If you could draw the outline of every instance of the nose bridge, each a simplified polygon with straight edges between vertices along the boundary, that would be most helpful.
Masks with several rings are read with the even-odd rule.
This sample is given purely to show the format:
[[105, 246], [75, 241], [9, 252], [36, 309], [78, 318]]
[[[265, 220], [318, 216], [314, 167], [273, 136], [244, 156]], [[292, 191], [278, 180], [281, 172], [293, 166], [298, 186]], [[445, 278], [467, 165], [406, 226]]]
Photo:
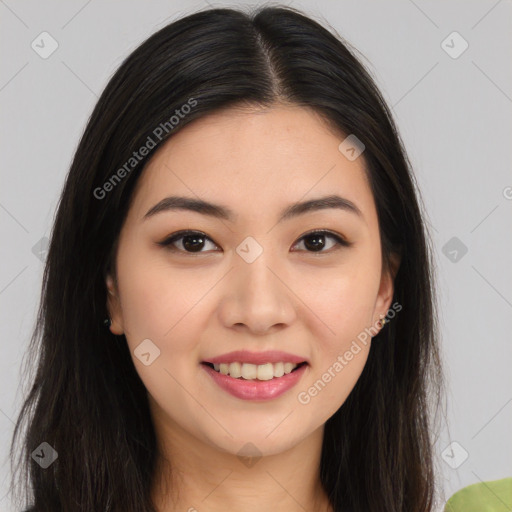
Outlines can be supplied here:
[[[279, 266], [275, 252], [270, 245], [267, 238], [267, 244], [260, 243], [250, 240], [242, 243], [237, 249], [237, 257], [239, 261], [236, 262], [235, 277], [236, 282], [235, 286], [237, 295], [244, 301], [249, 300], [269, 304], [276, 301], [283, 291], [281, 283], [275, 274]], [[248, 248], [248, 253], [241, 252]], [[254, 245], [258, 243], [259, 247]]]
[[286, 280], [285, 276], [280, 276], [283, 266], [279, 264], [277, 256], [268, 243], [259, 243], [254, 240], [246, 240], [240, 244], [235, 255], [234, 269], [231, 273], [227, 299], [223, 301], [223, 307], [222, 316], [225, 323], [232, 325], [242, 323], [252, 330], [257, 331], [264, 331], [276, 324], [285, 324], [293, 321], [294, 309], [291, 290], [284, 284]]

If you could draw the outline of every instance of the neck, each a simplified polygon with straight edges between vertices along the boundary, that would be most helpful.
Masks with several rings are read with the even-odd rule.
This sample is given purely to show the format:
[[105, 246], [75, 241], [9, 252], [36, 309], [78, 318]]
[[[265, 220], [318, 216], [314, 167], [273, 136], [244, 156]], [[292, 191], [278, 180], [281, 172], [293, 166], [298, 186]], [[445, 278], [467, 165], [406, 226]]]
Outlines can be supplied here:
[[243, 510], [247, 512], [255, 512], [267, 509], [277, 512], [303, 512], [308, 509], [323, 512], [331, 512], [332, 508], [322, 487], [319, 476], [321, 450], [323, 434], [323, 426], [297, 445], [286, 451], [273, 455], [246, 457], [220, 451], [211, 445], [200, 441], [174, 424], [166, 426], [158, 433], [160, 452], [152, 490], [152, 498], [158, 512], [218, 512], [229, 510]]

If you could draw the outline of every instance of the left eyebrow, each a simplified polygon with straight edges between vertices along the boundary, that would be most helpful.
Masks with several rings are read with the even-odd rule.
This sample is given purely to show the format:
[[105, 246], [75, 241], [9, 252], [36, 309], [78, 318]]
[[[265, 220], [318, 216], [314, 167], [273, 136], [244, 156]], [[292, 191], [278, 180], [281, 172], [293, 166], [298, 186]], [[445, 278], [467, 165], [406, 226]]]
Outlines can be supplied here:
[[[143, 218], [145, 220], [159, 213], [167, 211], [186, 210], [230, 221], [234, 221], [238, 216], [229, 208], [202, 200], [183, 196], [170, 196], [161, 200], [147, 211]], [[351, 201], [337, 195], [330, 195], [290, 205], [281, 212], [278, 223], [306, 213], [326, 209], [340, 209], [354, 214], [363, 220], [364, 217], [360, 209]]]

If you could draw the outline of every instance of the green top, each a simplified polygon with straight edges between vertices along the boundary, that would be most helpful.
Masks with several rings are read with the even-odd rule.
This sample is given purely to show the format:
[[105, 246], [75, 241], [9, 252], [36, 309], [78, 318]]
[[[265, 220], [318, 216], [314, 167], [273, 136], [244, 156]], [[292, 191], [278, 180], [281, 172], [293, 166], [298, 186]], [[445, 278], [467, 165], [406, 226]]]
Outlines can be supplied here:
[[500, 480], [490, 481], [473, 484], [458, 491], [448, 500], [444, 508], [444, 512], [508, 512], [512, 510], [512, 477], [508, 477]]

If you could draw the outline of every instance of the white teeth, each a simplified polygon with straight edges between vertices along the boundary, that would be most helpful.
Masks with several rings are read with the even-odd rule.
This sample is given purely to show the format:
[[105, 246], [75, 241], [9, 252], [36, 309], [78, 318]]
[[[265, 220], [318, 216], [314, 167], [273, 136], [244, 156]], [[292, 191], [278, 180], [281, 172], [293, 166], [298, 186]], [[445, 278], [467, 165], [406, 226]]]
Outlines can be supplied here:
[[286, 362], [288, 363], [284, 363], [284, 373], [287, 374], [291, 372], [297, 365], [292, 363]]
[[262, 365], [258, 365], [246, 363], [234, 362], [229, 364], [227, 363], [213, 364], [214, 369], [224, 375], [229, 375], [234, 378], [241, 378], [248, 380], [252, 380], [256, 379], [261, 380], [269, 380], [281, 377], [285, 374], [291, 373], [298, 365], [294, 363], [288, 362], [266, 363]]
[[258, 365], [257, 368], [257, 376], [258, 380], [270, 380], [274, 377], [273, 372], [273, 364], [269, 363], [268, 363], [264, 365]]
[[280, 377], [284, 375], [284, 363], [280, 362], [273, 364], [274, 368], [274, 377]]
[[229, 375], [234, 378], [238, 378], [242, 376], [242, 366], [239, 362], [234, 362], [229, 365]]
[[242, 371], [242, 377], [247, 380], [252, 379], [256, 379], [257, 377], [257, 372], [258, 368], [256, 365], [252, 364], [242, 364], [241, 373]]

